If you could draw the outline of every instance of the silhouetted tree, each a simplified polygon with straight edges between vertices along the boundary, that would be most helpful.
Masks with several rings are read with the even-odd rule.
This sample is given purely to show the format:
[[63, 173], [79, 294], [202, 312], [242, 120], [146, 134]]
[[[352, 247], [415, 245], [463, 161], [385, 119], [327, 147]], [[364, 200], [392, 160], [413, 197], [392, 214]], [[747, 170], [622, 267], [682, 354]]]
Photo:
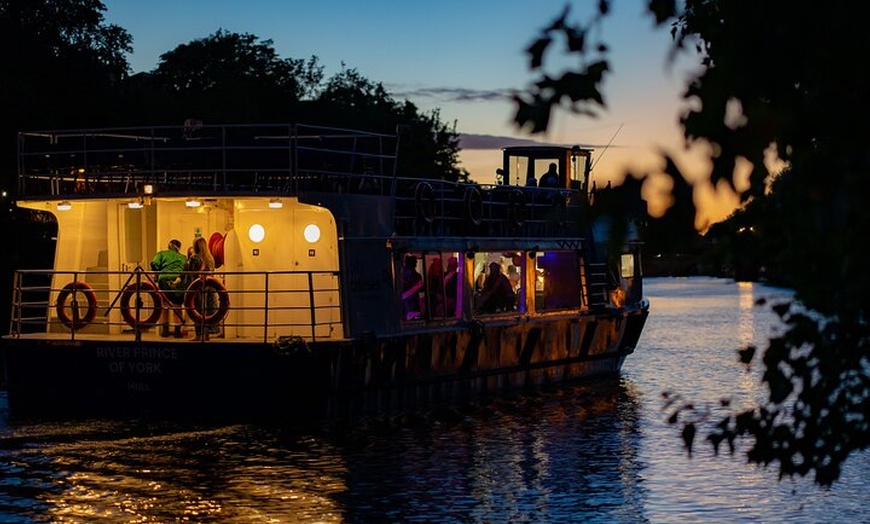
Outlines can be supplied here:
[[279, 57], [270, 40], [260, 40], [257, 36], [219, 30], [212, 35], [183, 44], [161, 55], [159, 64], [149, 76], [141, 78], [145, 92], [155, 90], [164, 103], [162, 114], [177, 118], [198, 118], [216, 122], [286, 121], [295, 115], [294, 110], [301, 100], [315, 92], [323, 77], [323, 69], [315, 56], [305, 60]]
[[439, 110], [423, 113], [410, 101], [397, 102], [386, 90], [381, 83], [368, 80], [355, 69], [343, 67], [340, 71], [327, 80], [315, 103], [316, 111], [319, 121], [331, 125], [368, 129], [385, 133], [401, 132], [398, 172], [404, 176], [439, 178], [455, 181], [467, 179], [469, 173], [458, 167], [459, 137], [454, 123], [452, 127], [441, 121]]
[[[869, 227], [870, 159], [863, 130], [869, 115], [870, 78], [836, 57], [864, 57], [870, 50], [865, 25], [868, 8], [862, 3], [840, 2], [823, 5], [775, 0], [748, 3], [711, 0], [650, 0], [648, 9], [659, 25], [669, 25], [675, 40], [674, 52], [694, 50], [704, 67], [688, 84], [684, 97], [691, 102], [681, 120], [687, 142], [706, 141], [712, 152], [712, 183], [723, 180], [735, 187], [735, 167], [738, 157], [751, 162], [750, 187], [741, 196], [763, 198], [770, 176], [765, 166], [765, 155], [773, 153], [789, 164], [789, 175], [778, 182], [776, 208], [788, 221], [775, 222], [784, 241], [779, 259], [796, 292], [796, 302], [772, 305], [787, 326], [786, 333], [770, 339], [762, 358], [768, 397], [754, 409], [728, 415], [714, 424], [707, 437], [717, 449], [725, 442], [733, 452], [736, 438], [747, 435], [752, 443], [746, 454], [753, 463], [777, 464], [781, 475], [813, 475], [818, 483], [828, 485], [838, 478], [842, 462], [854, 451], [867, 448], [870, 438], [868, 293], [870, 276], [866, 270], [863, 244]], [[603, 33], [597, 25], [609, 14], [610, 0], [599, 0], [597, 11], [586, 24], [571, 21], [568, 8], [529, 46], [530, 66], [541, 75], [527, 93], [517, 97], [516, 123], [535, 132], [546, 130], [553, 107], [564, 106], [591, 115], [604, 104], [599, 86], [609, 69], [606, 44], [590, 40]], [[546, 52], [557, 42], [580, 60], [579, 66], [556, 77], [544, 70]], [[671, 396], [672, 422], [693, 407]], [[685, 443], [690, 449], [695, 433], [692, 422], [683, 422]], [[757, 350], [751, 346], [740, 351], [740, 360], [750, 366]], [[675, 169], [668, 173], [676, 179], [684, 177]]]
[[126, 56], [131, 50], [131, 36], [119, 26], [104, 23], [105, 6], [99, 0], [0, 0], [0, 101], [0, 160], [4, 188], [11, 189], [15, 170], [15, 137], [17, 132], [26, 129], [66, 127], [84, 127], [105, 123], [116, 106], [115, 87], [129, 74]]

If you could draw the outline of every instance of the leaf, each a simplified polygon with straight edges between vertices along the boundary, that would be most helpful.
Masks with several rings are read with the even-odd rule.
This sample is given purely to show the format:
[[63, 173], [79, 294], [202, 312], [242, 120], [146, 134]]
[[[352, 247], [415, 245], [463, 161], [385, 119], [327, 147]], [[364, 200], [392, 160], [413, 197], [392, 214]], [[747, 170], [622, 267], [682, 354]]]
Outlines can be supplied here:
[[661, 25], [676, 14], [676, 0], [649, 0], [649, 11], [654, 14], [657, 25]]
[[739, 357], [740, 362], [744, 364], [750, 364], [754, 357], [757, 349], [754, 345], [750, 345], [738, 351]]
[[549, 36], [545, 36], [538, 39], [534, 42], [526, 49], [526, 53], [530, 56], [530, 68], [534, 70], [540, 68], [543, 63], [543, 56], [546, 50], [552, 42], [552, 40]]
[[696, 429], [694, 423], [686, 423], [683, 428], [681, 435], [689, 455], [691, 456]]

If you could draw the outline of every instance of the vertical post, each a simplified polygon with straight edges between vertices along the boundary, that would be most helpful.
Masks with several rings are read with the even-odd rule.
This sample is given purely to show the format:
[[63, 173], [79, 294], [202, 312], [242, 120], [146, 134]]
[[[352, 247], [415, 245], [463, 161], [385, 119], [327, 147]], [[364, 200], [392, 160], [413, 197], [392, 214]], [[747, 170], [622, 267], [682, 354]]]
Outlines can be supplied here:
[[269, 273], [265, 271], [264, 276], [264, 309], [263, 338], [264, 344], [268, 342], [269, 309]]
[[311, 329], [311, 334], [312, 342], [316, 341], [316, 316], [314, 298], [313, 283], [313, 279], [312, 272], [308, 270], [307, 275], [308, 280], [309, 302], [310, 307]]
[[[135, 339], [136, 342], [141, 342], [141, 308], [142, 304], [141, 297], [141, 268], [137, 266], [136, 275], [136, 290], [135, 297], [136, 301], [135, 308], [135, 325], [134, 329]], [[153, 147], [153, 140], [152, 145]]]

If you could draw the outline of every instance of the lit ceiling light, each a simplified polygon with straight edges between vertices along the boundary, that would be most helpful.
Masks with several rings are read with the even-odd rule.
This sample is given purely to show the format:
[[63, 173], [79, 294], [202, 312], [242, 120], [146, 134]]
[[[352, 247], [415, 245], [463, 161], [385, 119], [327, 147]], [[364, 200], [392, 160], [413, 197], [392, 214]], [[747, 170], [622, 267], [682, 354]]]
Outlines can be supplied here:
[[283, 207], [283, 203], [281, 199], [277, 198], [272, 198], [269, 203], [269, 207], [273, 209], [279, 209]]
[[249, 227], [248, 234], [250, 240], [256, 243], [260, 242], [264, 239], [265, 235], [265, 230], [263, 226], [259, 224], [254, 224]]
[[315, 224], [308, 224], [304, 229], [303, 233], [304, 239], [310, 243], [314, 243], [318, 241], [321, 235], [321, 231], [319, 227]]
[[144, 207], [143, 201], [139, 200], [135, 200], [137, 201], [129, 201], [127, 205], [129, 209], [140, 209]]
[[185, 203], [186, 207], [195, 208], [200, 206], [201, 205], [200, 201], [194, 198], [188, 198]]
[[67, 211], [71, 209], [71, 203], [68, 201], [63, 201], [57, 204], [57, 210], [60, 211]]
[[150, 195], [154, 194], [155, 190], [155, 186], [152, 184], [145, 184], [143, 187], [143, 193], [146, 195]]

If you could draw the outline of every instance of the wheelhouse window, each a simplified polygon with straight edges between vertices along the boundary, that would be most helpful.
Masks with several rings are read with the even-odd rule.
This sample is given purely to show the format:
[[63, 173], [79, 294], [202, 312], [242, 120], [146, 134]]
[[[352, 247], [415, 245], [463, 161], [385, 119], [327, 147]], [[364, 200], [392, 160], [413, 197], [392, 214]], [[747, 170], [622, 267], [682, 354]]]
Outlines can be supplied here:
[[436, 253], [408, 253], [403, 256], [401, 274], [403, 319], [407, 321], [450, 319], [459, 317], [461, 312], [460, 292], [462, 279], [462, 271], [459, 262], [459, 254], [454, 252], [438, 252]]
[[508, 312], [523, 309], [521, 305], [524, 294], [523, 276], [523, 258], [522, 253], [512, 252], [480, 252], [474, 254], [474, 287], [473, 306], [476, 314], [488, 314]]
[[581, 257], [579, 251], [550, 251], [536, 253], [534, 258], [535, 282], [535, 310], [540, 311], [545, 311], [580, 308], [582, 300], [582, 294], [580, 282]]

